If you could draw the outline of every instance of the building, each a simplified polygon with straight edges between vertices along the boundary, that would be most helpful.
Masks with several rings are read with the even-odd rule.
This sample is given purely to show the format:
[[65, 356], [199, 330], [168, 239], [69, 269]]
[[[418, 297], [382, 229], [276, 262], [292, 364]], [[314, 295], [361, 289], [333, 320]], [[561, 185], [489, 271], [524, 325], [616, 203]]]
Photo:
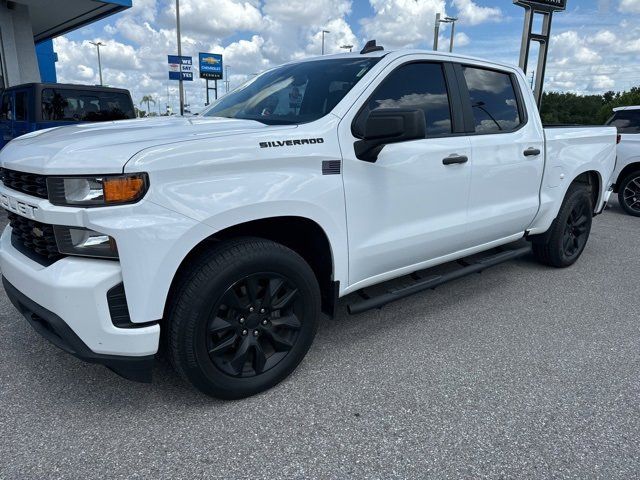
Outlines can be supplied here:
[[110, 15], [131, 7], [133, 0], [0, 0], [0, 88], [31, 82], [56, 81], [55, 69], [56, 55], [53, 49], [52, 39], [58, 36], [96, 21]]

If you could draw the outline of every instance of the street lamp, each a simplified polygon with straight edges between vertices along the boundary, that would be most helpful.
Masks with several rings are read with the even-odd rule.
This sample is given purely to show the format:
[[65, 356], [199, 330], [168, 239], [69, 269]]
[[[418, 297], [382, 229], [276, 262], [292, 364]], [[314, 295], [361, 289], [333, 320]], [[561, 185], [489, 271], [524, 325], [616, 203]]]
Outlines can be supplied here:
[[342, 49], [349, 50], [349, 52], [352, 52], [353, 45], [343, 45], [339, 47]]
[[438, 50], [438, 45], [439, 35], [440, 23], [448, 23], [452, 24], [451, 33], [449, 53], [453, 51], [454, 42], [455, 24], [458, 19], [457, 17], [446, 17], [443, 19], [441, 19], [441, 14], [437, 12], [436, 19], [434, 29], [434, 45], [433, 50], [436, 51]]
[[327, 30], [322, 30], [322, 47], [321, 54], [324, 55], [325, 53], [325, 34], [329, 34], [331, 32]]
[[100, 47], [101, 46], [105, 46], [107, 45], [99, 41], [95, 42], [90, 41], [89, 43], [95, 46], [96, 46], [97, 50], [98, 61], [99, 67], [99, 74], [100, 84], [102, 87], [103, 83], [102, 70], [101, 64]]
[[184, 114], [184, 89], [182, 77], [182, 54], [181, 41], [180, 18], [180, 9], [179, 0], [176, 0], [176, 16], [177, 38], [177, 43], [178, 57], [180, 64], [179, 92], [180, 114], [182, 117]]
[[226, 65], [225, 66], [225, 79], [226, 91], [228, 94], [230, 86], [229, 69], [230, 68], [228, 64]]

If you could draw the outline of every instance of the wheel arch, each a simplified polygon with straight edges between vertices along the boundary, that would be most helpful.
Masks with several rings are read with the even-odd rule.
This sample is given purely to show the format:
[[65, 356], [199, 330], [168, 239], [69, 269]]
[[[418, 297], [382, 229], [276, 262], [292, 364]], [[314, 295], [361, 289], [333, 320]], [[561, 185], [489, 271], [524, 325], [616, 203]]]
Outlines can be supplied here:
[[292, 215], [285, 215], [249, 220], [226, 227], [203, 239], [192, 248], [180, 263], [171, 282], [164, 306], [165, 317], [180, 284], [189, 265], [196, 262], [220, 242], [234, 238], [249, 237], [267, 239], [283, 245], [298, 253], [311, 267], [318, 281], [321, 290], [323, 311], [331, 316], [334, 314], [338, 293], [339, 282], [334, 280], [335, 272], [335, 258], [333, 249], [327, 233], [317, 221], [308, 218]]
[[541, 190], [541, 208], [533, 222], [526, 231], [526, 235], [531, 237], [546, 233], [557, 216], [564, 200], [571, 186], [575, 184], [582, 184], [588, 187], [591, 197], [594, 215], [596, 214], [604, 196], [603, 179], [599, 171], [590, 169], [572, 173], [573, 179], [569, 182], [565, 182], [561, 186], [552, 188], [547, 187]]
[[635, 160], [624, 167], [616, 179], [614, 189], [614, 193], [619, 193], [619, 186], [622, 181], [626, 176], [635, 171], [640, 171], [640, 157]]
[[597, 209], [603, 192], [602, 187], [603, 183], [602, 178], [599, 172], [594, 170], [589, 170], [578, 175], [571, 183], [567, 189], [567, 193], [569, 188], [572, 184], [582, 184], [588, 186], [592, 201], [592, 208]]

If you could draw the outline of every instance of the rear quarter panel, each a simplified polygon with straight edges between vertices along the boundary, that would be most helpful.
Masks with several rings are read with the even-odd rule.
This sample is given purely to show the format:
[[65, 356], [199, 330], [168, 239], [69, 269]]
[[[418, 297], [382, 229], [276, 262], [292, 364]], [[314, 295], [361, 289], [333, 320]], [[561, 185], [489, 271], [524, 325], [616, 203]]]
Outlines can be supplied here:
[[616, 160], [616, 146], [617, 132], [615, 128], [607, 127], [553, 127], [544, 129], [546, 144], [545, 170], [540, 193], [540, 209], [529, 230], [532, 235], [546, 232], [558, 213], [569, 186], [577, 177], [586, 172], [593, 171], [597, 172], [599, 179], [598, 203], [594, 206], [594, 211], [599, 212], [603, 208], [605, 200], [605, 194], [614, 180], [613, 176]]

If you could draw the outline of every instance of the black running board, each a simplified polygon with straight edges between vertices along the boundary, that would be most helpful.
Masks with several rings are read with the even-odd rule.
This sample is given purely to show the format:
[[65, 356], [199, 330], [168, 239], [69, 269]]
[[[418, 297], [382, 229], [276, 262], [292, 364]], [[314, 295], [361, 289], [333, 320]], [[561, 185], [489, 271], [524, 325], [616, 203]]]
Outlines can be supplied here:
[[351, 315], [362, 313], [368, 310], [376, 308], [380, 308], [387, 304], [404, 298], [428, 289], [432, 289], [449, 282], [474, 273], [478, 273], [488, 268], [520, 257], [530, 253], [531, 247], [527, 246], [516, 249], [503, 251], [493, 255], [485, 257], [472, 263], [460, 262], [464, 267], [455, 271], [446, 274], [434, 276], [416, 281], [414, 284], [373, 297], [367, 298], [364, 300], [348, 306], [348, 311]]

